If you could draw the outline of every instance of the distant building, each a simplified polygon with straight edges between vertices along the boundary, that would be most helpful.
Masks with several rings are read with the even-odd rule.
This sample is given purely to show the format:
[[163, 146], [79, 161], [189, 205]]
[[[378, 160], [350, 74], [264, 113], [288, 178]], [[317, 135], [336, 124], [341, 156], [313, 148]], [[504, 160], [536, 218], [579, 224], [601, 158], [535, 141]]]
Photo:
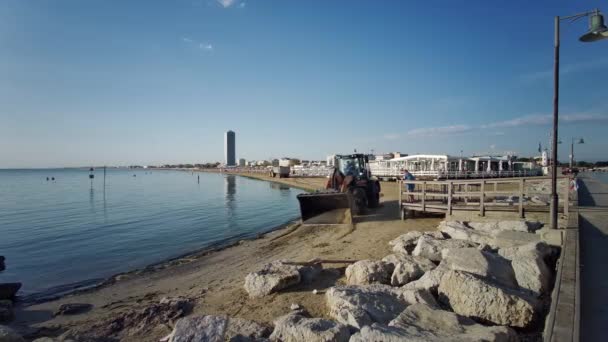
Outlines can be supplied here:
[[225, 133], [225, 165], [228, 166], [236, 166], [235, 141], [235, 132], [234, 132], [230, 130]]
[[241, 167], [247, 166], [246, 165], [246, 160], [244, 158], [240, 158], [238, 162], [238, 166]]

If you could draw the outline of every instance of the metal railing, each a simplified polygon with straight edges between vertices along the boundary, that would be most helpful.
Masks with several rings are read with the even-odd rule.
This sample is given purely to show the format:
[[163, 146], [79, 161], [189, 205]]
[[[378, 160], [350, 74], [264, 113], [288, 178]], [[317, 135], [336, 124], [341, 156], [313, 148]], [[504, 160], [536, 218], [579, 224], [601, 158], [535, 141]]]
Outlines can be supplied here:
[[[431, 177], [437, 179], [461, 179], [496, 178], [519, 177], [523, 177], [542, 176], [542, 169], [535, 170], [521, 170], [483, 171], [456, 171], [434, 170], [421, 170], [415, 171], [409, 170], [411, 174], [417, 177]], [[371, 167], [372, 176], [381, 177], [388, 177], [402, 179], [403, 173], [400, 168], [388, 167]]]

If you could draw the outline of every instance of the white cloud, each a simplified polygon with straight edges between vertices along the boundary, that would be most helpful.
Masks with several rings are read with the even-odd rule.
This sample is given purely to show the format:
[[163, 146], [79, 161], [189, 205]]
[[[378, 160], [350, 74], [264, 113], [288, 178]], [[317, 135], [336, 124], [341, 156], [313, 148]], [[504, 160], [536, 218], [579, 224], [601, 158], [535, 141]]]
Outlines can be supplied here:
[[552, 115], [530, 115], [527, 116], [516, 118], [504, 121], [502, 121], [481, 125], [481, 128], [492, 128], [515, 127], [529, 125], [542, 125], [550, 123], [552, 120]]
[[205, 43], [201, 43], [200, 42], [199, 47], [201, 50], [209, 51], [213, 51], [214, 48], [212, 44]]
[[219, 4], [223, 6], [225, 8], [231, 7], [236, 1], [237, 0], [217, 0]]
[[472, 126], [466, 125], [454, 125], [450, 126], [434, 127], [423, 128], [419, 128], [408, 131], [407, 134], [411, 136], [427, 136], [446, 135], [459, 134], [468, 132], [474, 129]]
[[181, 38], [183, 42], [188, 43], [193, 43], [193, 40], [187, 37], [183, 37]]
[[[468, 133], [477, 130], [484, 134], [498, 135], [505, 135], [505, 131], [499, 131], [493, 132], [488, 130], [499, 128], [511, 128], [525, 126], [535, 126], [548, 125], [552, 124], [553, 118], [551, 114], [546, 115], [540, 114], [515, 118], [513, 119], [474, 126], [463, 124], [449, 126], [429, 127], [412, 129], [406, 133], [410, 136], [444, 136]], [[565, 124], [569, 123], [598, 122], [604, 122], [608, 121], [608, 115], [593, 114], [587, 113], [577, 113], [573, 114], [561, 114], [559, 117], [560, 123]], [[384, 138], [388, 140], [395, 140], [401, 137], [396, 134], [385, 134]]]
[[[579, 63], [571, 64], [560, 66], [560, 75], [563, 75], [575, 72], [580, 72], [604, 67], [608, 67], [608, 58], [599, 58], [601, 59], [596, 59]], [[521, 79], [530, 82], [550, 79], [554, 76], [553, 69], [547, 70], [528, 73], [521, 76]]]

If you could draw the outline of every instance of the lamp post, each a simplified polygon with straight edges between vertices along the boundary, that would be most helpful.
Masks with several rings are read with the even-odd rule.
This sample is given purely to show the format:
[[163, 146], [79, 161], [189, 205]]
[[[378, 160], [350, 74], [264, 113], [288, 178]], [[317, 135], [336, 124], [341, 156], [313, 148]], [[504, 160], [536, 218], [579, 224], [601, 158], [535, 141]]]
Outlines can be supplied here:
[[570, 169], [572, 169], [574, 166], [574, 150], [575, 140], [577, 140], [576, 143], [579, 144], [584, 144], [584, 139], [579, 137], [580, 138], [576, 138], [574, 136], [571, 140], [571, 148], [569, 162]]
[[595, 10], [564, 17], [556, 16], [555, 21], [554, 59], [554, 83], [553, 118], [552, 161], [553, 161], [551, 173], [551, 196], [550, 219], [552, 229], [557, 229], [558, 215], [557, 216], [558, 208], [557, 181], [557, 170], [558, 120], [559, 84], [559, 59], [560, 37], [560, 22], [563, 20], [569, 20], [572, 22], [584, 17], [589, 17], [589, 31], [578, 39], [582, 42], [593, 42], [608, 38], [608, 29], [604, 24], [603, 16], [597, 8]]

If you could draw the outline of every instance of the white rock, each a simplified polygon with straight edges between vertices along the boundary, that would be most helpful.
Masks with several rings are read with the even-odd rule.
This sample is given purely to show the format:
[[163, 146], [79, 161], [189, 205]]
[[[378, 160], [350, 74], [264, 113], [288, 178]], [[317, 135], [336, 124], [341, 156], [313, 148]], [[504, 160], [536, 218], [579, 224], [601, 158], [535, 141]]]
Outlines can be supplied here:
[[532, 232], [539, 228], [543, 225], [538, 222], [533, 222], [521, 220], [501, 220], [499, 221], [483, 221], [477, 222], [473, 221], [467, 223], [472, 229], [493, 233], [500, 230], [508, 230], [524, 232]]
[[424, 235], [419, 238], [418, 243], [412, 253], [412, 255], [424, 257], [437, 262], [441, 261], [441, 254], [442, 250], [447, 249], [459, 248], [474, 247], [477, 245], [469, 241], [452, 239], [440, 240], [427, 235]]
[[492, 245], [494, 239], [492, 235], [486, 232], [482, 231], [477, 231], [469, 227], [462, 222], [456, 221], [444, 221], [440, 223], [439, 228], [441, 231], [449, 236], [453, 239], [456, 239], [470, 241], [481, 244]]
[[488, 327], [478, 324], [466, 317], [447, 311], [437, 309], [421, 304], [416, 304], [409, 307], [387, 326], [376, 324], [364, 328], [352, 337], [351, 341], [357, 342], [372, 341], [478, 341], [514, 342], [518, 340], [516, 333], [508, 327], [496, 326]]
[[301, 279], [301, 276], [297, 266], [291, 265], [287, 265], [278, 260], [269, 264], [264, 265], [260, 271], [250, 273], [246, 276], [244, 286], [250, 297], [261, 297], [299, 283]]
[[292, 303], [290, 306], [290, 309], [293, 310], [298, 310], [302, 307], [300, 305], [296, 303]]
[[540, 241], [540, 236], [536, 234], [517, 231], [507, 230], [501, 230], [494, 234], [494, 239], [491, 245], [497, 248], [506, 248], [519, 246], [531, 243]]
[[289, 314], [275, 320], [275, 327], [270, 339], [271, 341], [292, 342], [304, 341], [317, 342], [337, 342], [348, 341], [350, 336], [349, 330], [347, 326], [331, 320], [318, 318], [309, 318], [296, 314]]
[[377, 285], [358, 286], [354, 285], [348, 286], [338, 286], [328, 289], [326, 293], [326, 300], [329, 310], [329, 315], [334, 319], [343, 324], [349, 325], [358, 329], [365, 325], [369, 325], [375, 322], [386, 324], [404, 310], [408, 304], [405, 301], [401, 290], [385, 285]]
[[172, 333], [169, 336], [169, 342], [200, 342], [204, 341], [215, 342], [223, 342], [227, 325], [227, 320], [225, 317], [215, 316], [193, 316], [179, 319], [176, 323]]
[[423, 235], [429, 236], [435, 239], [442, 240], [443, 240], [446, 238], [440, 230], [435, 230], [437, 231], [429, 231], [423, 232]]
[[423, 304], [432, 307], [439, 307], [439, 306], [435, 298], [429, 290], [423, 289], [413, 289], [401, 288], [399, 292], [400, 296], [404, 301], [410, 305], [417, 304]]
[[546, 260], [551, 257], [554, 249], [543, 242], [536, 242], [522, 246], [500, 249], [499, 254], [512, 261], [512, 266], [514, 270], [519, 286], [525, 289], [532, 291], [534, 294], [539, 295], [546, 293], [550, 288], [551, 284], [552, 272], [547, 265]]
[[400, 286], [408, 283], [421, 277], [425, 273], [418, 264], [410, 262], [405, 262], [401, 263], [397, 263], [392, 274], [391, 279], [391, 285], [396, 286]]
[[167, 337], [169, 342], [199, 342], [208, 341], [212, 342], [235, 341], [244, 341], [261, 339], [270, 334], [270, 329], [267, 327], [252, 321], [242, 319], [219, 316], [206, 315], [204, 316], [194, 316], [182, 318], [177, 321], [171, 334]]
[[481, 251], [476, 248], [462, 248], [460, 249], [449, 249], [444, 255], [443, 263], [451, 270], [462, 271], [478, 275], [506, 286], [513, 288], [518, 288], [514, 271], [509, 261], [498, 255], [483, 251]]
[[455, 313], [469, 317], [483, 320], [494, 324], [525, 328], [530, 326], [536, 315], [536, 300], [522, 292], [497, 285], [486, 280], [468, 273], [459, 271], [448, 271], [442, 278], [438, 289], [440, 300], [451, 307]]
[[383, 258], [382, 261], [395, 265], [391, 278], [391, 285], [396, 286], [403, 285], [419, 278], [426, 272], [435, 268], [436, 266], [433, 262], [426, 258], [407, 255], [397, 253], [391, 254]]
[[416, 244], [419, 237], [422, 236], [422, 233], [418, 231], [411, 231], [396, 238], [392, 240], [388, 243], [396, 253], [410, 254], [414, 248]]
[[437, 289], [443, 276], [449, 269], [443, 262], [439, 266], [432, 270], [427, 272], [419, 279], [406, 284], [402, 289], [424, 289], [435, 293]]
[[392, 273], [394, 268], [393, 264], [382, 261], [360, 260], [348, 266], [345, 272], [347, 285], [363, 285], [376, 283], [389, 284]]

